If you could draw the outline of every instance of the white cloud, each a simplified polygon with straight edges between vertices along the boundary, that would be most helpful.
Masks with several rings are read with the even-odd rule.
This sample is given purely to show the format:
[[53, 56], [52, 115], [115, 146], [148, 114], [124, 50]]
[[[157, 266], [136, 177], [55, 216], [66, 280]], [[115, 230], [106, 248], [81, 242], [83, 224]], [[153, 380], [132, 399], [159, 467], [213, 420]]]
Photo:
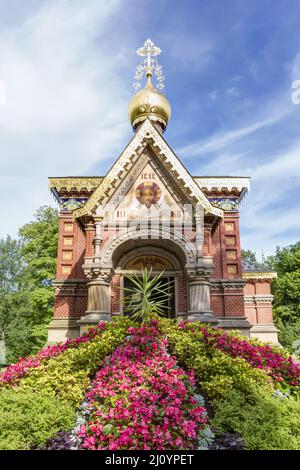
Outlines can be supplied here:
[[299, 164], [300, 162], [300, 140], [294, 144], [287, 151], [276, 154], [271, 162], [246, 168], [244, 173], [252, 175], [252, 190], [241, 207], [242, 245], [246, 248], [251, 248], [258, 252], [263, 249], [266, 255], [268, 255], [274, 252], [276, 245], [284, 246], [284, 245], [296, 242], [295, 233], [300, 234], [300, 209], [298, 203], [300, 180]]
[[263, 128], [271, 125], [282, 118], [282, 114], [278, 113], [270, 117], [256, 121], [243, 127], [225, 132], [217, 133], [207, 139], [202, 140], [186, 146], [179, 149], [178, 152], [179, 155], [183, 155], [187, 158], [197, 155], [201, 155], [201, 153], [218, 151], [236, 142], [245, 137], [250, 135]]
[[215, 90], [211, 92], [210, 92], [208, 96], [208, 99], [211, 104], [214, 104], [216, 102], [219, 95], [219, 90]]
[[236, 87], [230, 87], [232, 88], [228, 88], [225, 92], [225, 95], [228, 97], [238, 97], [240, 94], [239, 89]]
[[47, 177], [54, 175], [83, 174], [92, 166], [118, 155], [130, 137], [130, 128], [127, 117], [127, 106], [130, 90], [130, 84], [122, 82], [122, 67], [128, 58], [123, 54], [125, 46], [119, 43], [117, 36], [111, 37], [110, 33], [118, 23], [122, 0], [89, 0], [89, 2], [53, 0], [42, 4], [17, 25], [3, 28], [0, 35], [0, 79], [6, 82], [6, 104], [0, 107], [0, 141], [2, 222], [0, 236], [10, 233], [15, 234], [18, 227], [27, 221], [37, 207], [51, 201], [47, 188]]

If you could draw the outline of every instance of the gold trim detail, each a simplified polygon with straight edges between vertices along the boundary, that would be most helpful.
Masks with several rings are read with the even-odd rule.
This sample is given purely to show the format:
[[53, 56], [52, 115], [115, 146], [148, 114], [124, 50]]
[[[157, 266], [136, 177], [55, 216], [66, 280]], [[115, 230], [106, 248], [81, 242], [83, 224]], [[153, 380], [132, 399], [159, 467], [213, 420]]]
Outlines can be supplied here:
[[89, 177], [79, 177], [81, 178], [68, 177], [62, 178], [58, 177], [48, 178], [48, 183], [49, 189], [55, 189], [58, 191], [65, 190], [69, 191], [74, 190], [81, 191], [84, 189], [91, 191], [95, 190], [103, 180], [103, 177], [97, 177], [93, 178]]
[[273, 272], [243, 272], [242, 277], [245, 279], [272, 279], [277, 278], [277, 273]]

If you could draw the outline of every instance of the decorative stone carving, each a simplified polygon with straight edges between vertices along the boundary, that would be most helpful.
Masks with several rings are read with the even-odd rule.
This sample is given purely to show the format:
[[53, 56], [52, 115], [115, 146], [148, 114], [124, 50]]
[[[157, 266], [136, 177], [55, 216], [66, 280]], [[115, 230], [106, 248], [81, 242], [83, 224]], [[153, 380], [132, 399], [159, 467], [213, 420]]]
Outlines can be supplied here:
[[120, 232], [113, 238], [108, 240], [104, 245], [102, 249], [100, 262], [101, 268], [113, 268], [112, 256], [117, 247], [128, 240], [137, 239], [159, 238], [169, 240], [176, 244], [184, 252], [186, 259], [186, 267], [196, 268], [195, 267], [197, 263], [196, 258], [196, 253], [195, 244], [186, 239], [181, 233], [165, 229], [162, 227], [159, 229], [147, 228], [143, 228], [137, 231], [136, 228], [130, 228]]
[[75, 197], [72, 197], [68, 198], [61, 198], [61, 202], [60, 206], [62, 210], [68, 211], [72, 211], [71, 212], [77, 209], [82, 207], [85, 203], [87, 199], [88, 198]]

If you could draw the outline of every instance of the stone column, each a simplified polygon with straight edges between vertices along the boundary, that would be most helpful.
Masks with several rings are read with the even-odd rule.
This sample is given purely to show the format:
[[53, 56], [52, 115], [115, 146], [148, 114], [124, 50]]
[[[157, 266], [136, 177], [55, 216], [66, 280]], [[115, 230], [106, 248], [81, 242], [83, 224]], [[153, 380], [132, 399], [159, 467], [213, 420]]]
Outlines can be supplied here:
[[102, 233], [103, 225], [103, 219], [101, 218], [97, 218], [99, 219], [95, 219], [95, 228], [94, 247], [95, 247], [94, 254], [94, 263], [98, 263], [100, 260], [100, 255], [102, 239], [103, 239]]
[[217, 324], [218, 320], [211, 309], [210, 302], [210, 283], [209, 279], [213, 268], [212, 260], [211, 258], [203, 259], [202, 260], [202, 267], [198, 266], [196, 270], [188, 273], [189, 308], [188, 311], [188, 321], [194, 321], [207, 322]]
[[96, 278], [92, 279], [87, 283], [88, 291], [88, 301], [87, 310], [84, 316], [82, 316], [78, 323], [80, 324], [80, 334], [82, 334], [86, 329], [88, 325], [98, 324], [101, 321], [109, 321], [111, 318], [110, 309], [111, 305], [110, 286], [111, 277], [112, 273], [109, 271], [101, 271]]

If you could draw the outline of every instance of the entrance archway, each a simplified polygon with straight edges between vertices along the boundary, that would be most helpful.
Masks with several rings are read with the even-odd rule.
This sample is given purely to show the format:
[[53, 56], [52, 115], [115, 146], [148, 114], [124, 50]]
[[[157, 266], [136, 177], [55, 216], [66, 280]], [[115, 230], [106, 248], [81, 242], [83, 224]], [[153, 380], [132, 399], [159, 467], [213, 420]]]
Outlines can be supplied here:
[[[118, 247], [112, 256], [115, 275], [119, 281], [119, 288], [122, 293], [122, 288], [130, 288], [130, 283], [127, 276], [133, 273], [137, 275], [141, 274], [142, 268], [147, 268], [152, 270], [152, 275], [164, 272], [162, 280], [169, 283], [168, 288], [170, 296], [166, 296], [165, 305], [165, 312], [167, 317], [174, 318], [178, 315], [179, 309], [179, 285], [182, 284], [182, 278], [184, 275], [184, 264], [185, 260], [183, 254], [178, 251], [178, 246], [176, 250], [174, 245], [169, 239], [169, 247], [164, 240], [164, 247], [159, 246], [159, 241], [161, 246], [162, 240], [134, 240], [134, 249], [132, 246], [132, 241], [128, 240]], [[120, 301], [120, 313], [125, 314], [126, 310]]]

